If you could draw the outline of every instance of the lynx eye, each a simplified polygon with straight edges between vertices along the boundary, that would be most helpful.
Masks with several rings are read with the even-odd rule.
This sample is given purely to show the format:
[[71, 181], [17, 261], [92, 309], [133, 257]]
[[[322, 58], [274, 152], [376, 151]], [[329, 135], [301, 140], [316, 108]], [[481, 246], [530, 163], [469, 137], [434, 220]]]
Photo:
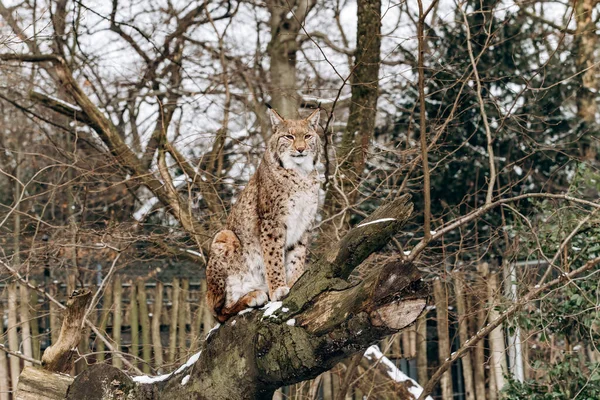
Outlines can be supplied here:
[[294, 140], [294, 136], [292, 135], [286, 135], [283, 137], [289, 140]]
[[312, 138], [314, 136], [310, 135], [305, 135], [305, 140], [308, 140]]

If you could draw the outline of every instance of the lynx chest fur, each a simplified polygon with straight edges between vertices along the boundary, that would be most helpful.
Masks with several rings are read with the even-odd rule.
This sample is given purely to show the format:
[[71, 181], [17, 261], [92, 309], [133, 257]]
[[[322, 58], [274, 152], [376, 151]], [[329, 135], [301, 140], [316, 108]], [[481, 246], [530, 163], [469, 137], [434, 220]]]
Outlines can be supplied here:
[[316, 132], [319, 109], [303, 120], [284, 120], [275, 111], [270, 110], [273, 133], [258, 169], [232, 208], [226, 229], [219, 232], [215, 237], [212, 244], [207, 267], [208, 301], [216, 317], [223, 321], [243, 309], [263, 305], [267, 300], [276, 301], [288, 294], [290, 288], [304, 271], [310, 228], [316, 216], [318, 204], [319, 179], [316, 169], [320, 151], [320, 140]]

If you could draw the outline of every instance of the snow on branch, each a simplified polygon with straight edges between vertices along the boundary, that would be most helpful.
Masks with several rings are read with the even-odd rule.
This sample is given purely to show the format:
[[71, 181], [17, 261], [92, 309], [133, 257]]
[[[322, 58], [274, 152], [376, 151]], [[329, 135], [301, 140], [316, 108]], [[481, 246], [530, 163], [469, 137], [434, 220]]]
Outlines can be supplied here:
[[[147, 200], [134, 212], [132, 216], [135, 221], [141, 222], [145, 219], [148, 214], [159, 201], [159, 200], [155, 195]], [[173, 184], [177, 190], [180, 188], [187, 182], [187, 174], [182, 174], [177, 177], [173, 179]]]
[[[413, 395], [416, 400], [423, 393], [423, 388], [414, 380], [405, 374], [388, 358], [383, 354], [377, 345], [372, 345], [365, 351], [364, 356], [366, 358], [370, 361], [375, 361], [380, 363], [386, 367], [389, 377], [396, 382], [401, 383], [410, 382], [406, 386], [408, 391]], [[426, 400], [433, 400], [430, 396], [426, 396]]]

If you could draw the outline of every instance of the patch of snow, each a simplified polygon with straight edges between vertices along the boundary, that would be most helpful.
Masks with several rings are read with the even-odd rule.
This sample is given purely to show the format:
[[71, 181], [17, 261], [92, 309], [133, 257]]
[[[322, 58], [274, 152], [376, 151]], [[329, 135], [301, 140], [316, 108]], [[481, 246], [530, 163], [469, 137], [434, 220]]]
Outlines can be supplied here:
[[432, 230], [430, 232], [431, 235], [435, 235], [437, 232], [438, 231]]
[[186, 363], [179, 367], [173, 374], [177, 374], [183, 372], [186, 368], [190, 367], [197, 362], [201, 354], [201, 351], [191, 356], [186, 362]]
[[410, 250], [407, 250], [403, 251], [403, 253], [405, 256], [409, 256], [411, 253], [411, 251]]
[[289, 311], [289, 308], [285, 307], [283, 307], [282, 309], [282, 313], [283, 311], [284, 313]]
[[243, 310], [238, 313], [237, 315], [242, 315], [253, 311], [255, 309], [251, 308], [247, 308]]
[[154, 376], [155, 377], [144, 375], [131, 377], [133, 381], [139, 384], [150, 384], [163, 381], [168, 379], [173, 374], [166, 374], [162, 375]]
[[[400, 383], [408, 381], [411, 384], [406, 386], [407, 390], [413, 395], [415, 399], [419, 398], [423, 391], [423, 388], [414, 380], [409, 377], [397, 368], [396, 365], [383, 354], [377, 345], [372, 345], [365, 351], [364, 355], [367, 359], [380, 362], [388, 368], [388, 376], [395, 381]], [[426, 400], [433, 400], [430, 396], [426, 396]]]
[[295, 326], [295, 321], [296, 323], [295, 319], [290, 319], [286, 321], [286, 324], [289, 326]]
[[236, 323], [236, 320], [233, 320], [231, 324], [233, 327]]
[[64, 106], [73, 110], [74, 111], [82, 112], [82, 109], [77, 105], [72, 104], [62, 100], [53, 96], [50, 96], [40, 92], [36, 91], [33, 91], [44, 96]]
[[203, 256], [200, 252], [189, 249], [185, 249], [181, 248], [179, 250], [183, 251], [196, 256], [202, 258], [203, 258]]
[[377, 220], [359, 224], [356, 228], [366, 226], [372, 224], [384, 222], [390, 221], [394, 221], [397, 219], [393, 218], [383, 218]]
[[[150, 384], [158, 382], [164, 381], [177, 374], [183, 372], [187, 368], [191, 366], [197, 362], [200, 356], [201, 351], [188, 358], [187, 362], [181, 366], [175, 371], [169, 374], [165, 374], [156, 376], [152, 376], [144, 375], [131, 377], [133, 381], [139, 384]], [[180, 384], [184, 385], [189, 381], [190, 375], [185, 376]]]
[[513, 165], [513, 169], [518, 176], [521, 176], [523, 173], [523, 169], [519, 166], [515, 165], [514, 167]]
[[210, 336], [214, 331], [218, 330], [218, 328], [222, 325], [219, 323], [217, 323], [208, 333], [206, 337], [207, 340], [209, 336], [210, 338]]
[[265, 310], [263, 314], [263, 318], [268, 317], [275, 318], [277, 317], [272, 314], [276, 311], [282, 306], [282, 302], [281, 301], [278, 301], [274, 302], [270, 302], [265, 305], [261, 310]]

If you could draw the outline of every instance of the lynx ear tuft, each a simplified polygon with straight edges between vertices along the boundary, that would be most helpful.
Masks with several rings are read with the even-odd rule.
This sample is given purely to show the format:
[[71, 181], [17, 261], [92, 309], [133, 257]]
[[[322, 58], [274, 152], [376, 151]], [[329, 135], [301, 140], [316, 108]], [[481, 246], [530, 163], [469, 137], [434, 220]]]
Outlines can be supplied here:
[[310, 114], [306, 119], [309, 123], [312, 128], [316, 131], [319, 125], [320, 115], [321, 108], [319, 107]]
[[268, 108], [267, 112], [269, 116], [271, 123], [273, 127], [280, 125], [283, 123], [284, 119], [279, 113], [268, 104], [266, 104], [267, 108]]

